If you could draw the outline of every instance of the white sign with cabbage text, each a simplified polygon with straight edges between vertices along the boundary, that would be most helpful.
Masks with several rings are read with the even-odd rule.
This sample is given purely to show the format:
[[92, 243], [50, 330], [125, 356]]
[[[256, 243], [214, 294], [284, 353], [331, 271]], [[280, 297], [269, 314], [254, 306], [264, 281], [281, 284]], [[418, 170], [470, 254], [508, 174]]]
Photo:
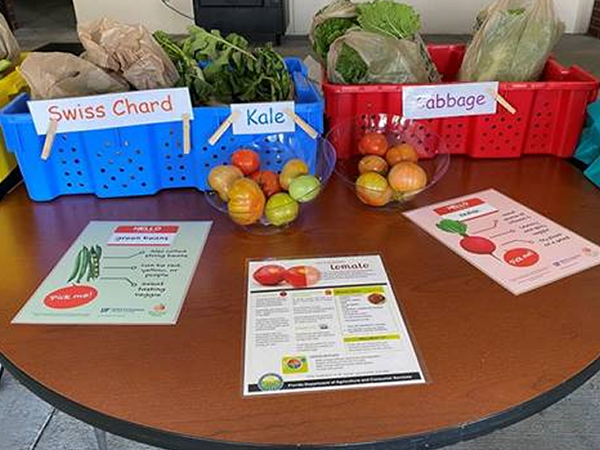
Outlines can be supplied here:
[[497, 103], [496, 96], [498, 92], [499, 82], [487, 82], [485, 83], [462, 83], [439, 85], [413, 86], [403, 87], [403, 116], [409, 119], [423, 119], [497, 114]]

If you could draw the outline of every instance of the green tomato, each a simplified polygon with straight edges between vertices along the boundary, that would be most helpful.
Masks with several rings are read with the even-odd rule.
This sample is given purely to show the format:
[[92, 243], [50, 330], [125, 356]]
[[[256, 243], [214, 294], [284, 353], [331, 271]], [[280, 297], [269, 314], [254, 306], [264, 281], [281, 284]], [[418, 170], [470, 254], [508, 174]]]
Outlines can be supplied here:
[[319, 195], [321, 186], [319, 180], [315, 176], [309, 175], [303, 175], [292, 180], [289, 188], [289, 192], [292, 198], [297, 201], [303, 203], [309, 202], [315, 199]]
[[268, 221], [275, 226], [282, 226], [293, 222], [297, 217], [299, 213], [299, 205], [288, 193], [277, 193], [268, 199], [265, 209], [265, 214]]

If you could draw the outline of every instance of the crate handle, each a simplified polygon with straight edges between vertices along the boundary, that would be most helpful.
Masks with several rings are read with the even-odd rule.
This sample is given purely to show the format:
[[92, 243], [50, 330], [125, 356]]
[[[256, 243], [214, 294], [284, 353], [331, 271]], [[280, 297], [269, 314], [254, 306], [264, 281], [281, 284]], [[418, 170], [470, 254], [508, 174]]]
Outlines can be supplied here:
[[291, 109], [286, 109], [284, 112], [293, 119], [296, 124], [302, 129], [313, 139], [317, 139], [319, 133], [311, 126], [299, 116]]
[[48, 160], [51, 154], [52, 147], [55, 139], [58, 126], [58, 121], [54, 119], [51, 119], [47, 131], [45, 140], [41, 155], [41, 159], [44, 161]]
[[506, 109], [510, 114], [515, 115], [517, 111], [500, 93], [492, 89], [488, 89], [488, 91], [496, 101]]
[[183, 147], [184, 155], [188, 155], [191, 151], [191, 139], [190, 114], [185, 113], [182, 117], [183, 125]]
[[212, 146], [216, 145], [216, 144], [221, 138], [229, 128], [237, 119], [239, 117], [239, 113], [237, 111], [233, 111], [229, 116], [220, 126], [210, 138], [208, 142]]

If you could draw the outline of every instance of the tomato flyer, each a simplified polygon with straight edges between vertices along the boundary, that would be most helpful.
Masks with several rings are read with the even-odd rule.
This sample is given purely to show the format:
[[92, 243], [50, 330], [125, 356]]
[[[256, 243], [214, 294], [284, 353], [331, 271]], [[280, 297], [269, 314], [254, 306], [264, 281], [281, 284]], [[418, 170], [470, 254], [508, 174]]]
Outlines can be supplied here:
[[424, 376], [381, 258], [375, 255], [292, 260], [254, 261], [249, 262], [244, 377], [244, 395], [248, 396], [341, 389], [425, 383]]
[[600, 247], [517, 202], [494, 190], [488, 190], [405, 213], [408, 218], [515, 295], [519, 295], [596, 266], [600, 264]]
[[90, 222], [50, 274], [13, 320], [14, 324], [75, 324], [170, 325], [176, 323], [191, 280], [211, 227], [211, 222]]

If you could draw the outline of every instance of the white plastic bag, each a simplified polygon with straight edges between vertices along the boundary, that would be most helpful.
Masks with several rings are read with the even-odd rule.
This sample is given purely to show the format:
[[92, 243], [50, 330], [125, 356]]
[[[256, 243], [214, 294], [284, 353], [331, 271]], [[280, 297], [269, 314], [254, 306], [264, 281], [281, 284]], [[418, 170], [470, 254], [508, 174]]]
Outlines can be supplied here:
[[351, 30], [335, 41], [331, 47], [328, 58], [328, 77], [331, 82], [343, 84], [375, 84], [426, 83], [430, 81], [426, 63], [421, 53], [421, 49], [418, 43], [405, 39], [401, 40], [378, 34], [360, 30]]
[[553, 48], [564, 31], [564, 24], [558, 19], [554, 9], [553, 0], [497, 0], [478, 15], [474, 37], [467, 50], [459, 76], [461, 81], [532, 81], [538, 79]]

